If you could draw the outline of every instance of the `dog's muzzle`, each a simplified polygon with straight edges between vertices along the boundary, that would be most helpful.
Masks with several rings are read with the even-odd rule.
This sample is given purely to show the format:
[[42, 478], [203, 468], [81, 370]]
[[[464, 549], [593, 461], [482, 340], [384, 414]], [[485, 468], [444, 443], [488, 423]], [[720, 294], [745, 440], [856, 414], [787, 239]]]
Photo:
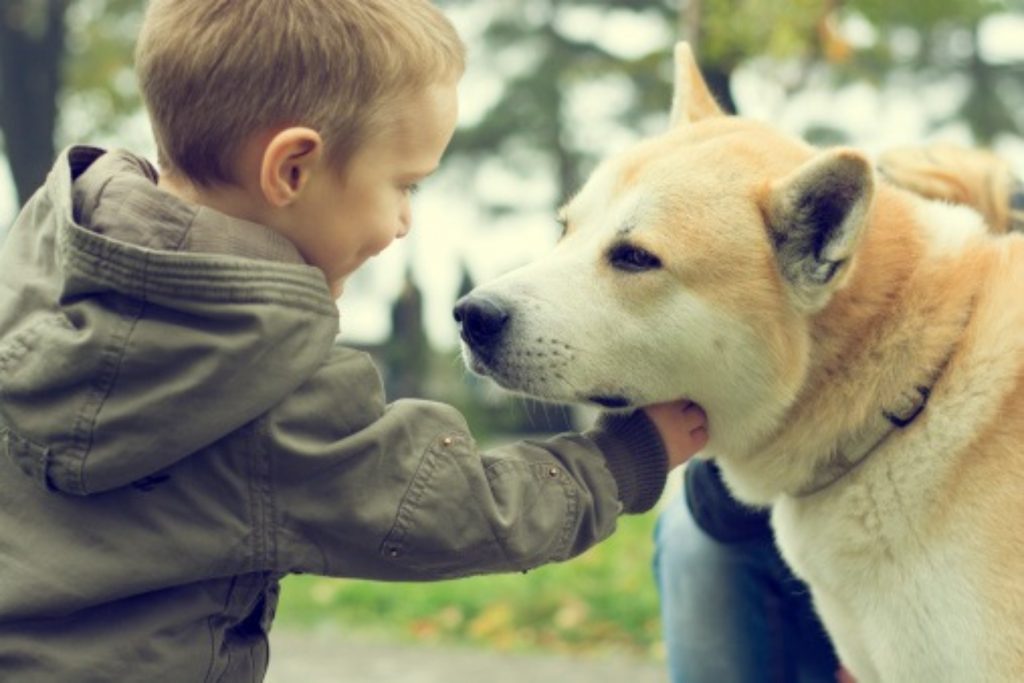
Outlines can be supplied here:
[[[563, 373], [569, 374], [569, 369], [576, 360], [576, 348], [551, 336], [537, 337], [524, 346], [520, 329], [517, 333], [513, 319], [514, 306], [493, 295], [481, 293], [471, 293], [456, 301], [453, 314], [465, 346], [466, 365], [474, 372], [491, 378], [504, 388], [537, 398], [562, 402], [586, 402], [608, 409], [622, 409], [631, 407], [634, 403], [614, 385], [610, 391], [603, 384], [598, 391], [582, 391], [567, 382]], [[520, 325], [524, 319], [518, 316]]]
[[457, 301], [454, 310], [454, 318], [459, 327], [461, 339], [468, 345], [473, 352], [484, 359], [490, 359], [499, 345], [510, 317], [508, 310], [496, 299], [483, 295], [470, 294]]

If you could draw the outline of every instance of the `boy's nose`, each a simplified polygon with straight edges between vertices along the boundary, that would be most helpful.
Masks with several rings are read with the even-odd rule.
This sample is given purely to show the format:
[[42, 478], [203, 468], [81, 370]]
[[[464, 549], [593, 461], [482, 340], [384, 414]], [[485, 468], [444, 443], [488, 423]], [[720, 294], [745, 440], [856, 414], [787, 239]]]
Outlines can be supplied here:
[[475, 352], [486, 355], [493, 351], [499, 342], [509, 319], [509, 313], [498, 300], [482, 295], [470, 294], [457, 301], [454, 310], [454, 319], [459, 324], [460, 336]]

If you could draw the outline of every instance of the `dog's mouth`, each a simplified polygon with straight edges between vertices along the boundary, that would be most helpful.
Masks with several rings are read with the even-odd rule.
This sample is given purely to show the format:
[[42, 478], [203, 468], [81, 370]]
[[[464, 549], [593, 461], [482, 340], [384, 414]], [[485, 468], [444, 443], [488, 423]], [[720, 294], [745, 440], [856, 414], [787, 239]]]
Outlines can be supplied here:
[[466, 346], [463, 352], [463, 359], [469, 369], [474, 373], [481, 376], [490, 376], [493, 372], [491, 359], [482, 356], [477, 352]]
[[620, 409], [630, 407], [631, 403], [626, 397], [619, 395], [594, 395], [587, 397], [587, 400], [602, 407], [612, 409]]
[[605, 409], [619, 410], [632, 407], [635, 403], [624, 395], [616, 393], [587, 394], [582, 392], [574, 391], [570, 386], [560, 386], [547, 382], [534, 380], [517, 373], [510, 372], [492, 357], [470, 351], [463, 355], [470, 370], [478, 375], [489, 377], [505, 389], [523, 394], [539, 400], [575, 403], [589, 403]]
[[[531, 361], [546, 355], [533, 350], [526, 352], [497, 353], [490, 350], [482, 350], [467, 343], [463, 345], [463, 358], [468, 368], [475, 374], [488, 377], [507, 390], [525, 395], [538, 400], [565, 403], [588, 403], [608, 410], [623, 410], [639, 405], [624, 393], [620, 387], [610, 386], [594, 386], [588, 391], [567, 381], [562, 372], [562, 366], [569, 361], [566, 357], [548, 353], [547, 365], [523, 362], [524, 357]], [[513, 362], [503, 362], [509, 354]], [[552, 357], [561, 362], [552, 364]]]

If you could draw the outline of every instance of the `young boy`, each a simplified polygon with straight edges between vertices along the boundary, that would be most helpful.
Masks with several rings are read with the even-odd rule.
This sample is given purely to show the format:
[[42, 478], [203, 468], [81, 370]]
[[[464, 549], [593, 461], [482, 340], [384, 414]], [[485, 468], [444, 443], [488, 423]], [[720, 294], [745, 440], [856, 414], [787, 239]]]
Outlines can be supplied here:
[[520, 571], [576, 555], [613, 532], [618, 514], [650, 509], [662, 490], [667, 470], [697, 451], [705, 438], [699, 409], [678, 404], [605, 418], [590, 432], [479, 452], [461, 415], [448, 406], [425, 401], [385, 403], [378, 374], [365, 355], [334, 345], [338, 322], [334, 300], [351, 272], [410, 229], [409, 191], [436, 168], [456, 123], [456, 84], [463, 70], [463, 47], [449, 23], [425, 0], [153, 0], [138, 41], [137, 70], [159, 148], [161, 173], [130, 153], [75, 146], [61, 156], [44, 187], [27, 204], [0, 251], [0, 663], [3, 680], [45, 683], [107, 681], [260, 681], [280, 577], [292, 571], [387, 580], [432, 580], [488, 572]]

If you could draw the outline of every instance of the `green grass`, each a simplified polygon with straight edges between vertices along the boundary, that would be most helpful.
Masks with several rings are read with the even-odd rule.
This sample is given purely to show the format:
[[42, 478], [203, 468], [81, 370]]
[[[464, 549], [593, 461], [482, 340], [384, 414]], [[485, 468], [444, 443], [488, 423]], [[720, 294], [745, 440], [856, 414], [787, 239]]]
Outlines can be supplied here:
[[277, 620], [280, 624], [311, 627], [326, 621], [342, 625], [346, 630], [421, 641], [469, 644], [509, 650], [550, 650], [562, 652], [606, 651], [612, 649], [655, 658], [661, 657], [660, 630], [657, 595], [651, 572], [652, 536], [655, 514], [620, 518], [618, 530], [610, 539], [566, 563], [539, 568], [526, 574], [484, 576], [436, 583], [384, 583], [293, 575], [284, 580]]

